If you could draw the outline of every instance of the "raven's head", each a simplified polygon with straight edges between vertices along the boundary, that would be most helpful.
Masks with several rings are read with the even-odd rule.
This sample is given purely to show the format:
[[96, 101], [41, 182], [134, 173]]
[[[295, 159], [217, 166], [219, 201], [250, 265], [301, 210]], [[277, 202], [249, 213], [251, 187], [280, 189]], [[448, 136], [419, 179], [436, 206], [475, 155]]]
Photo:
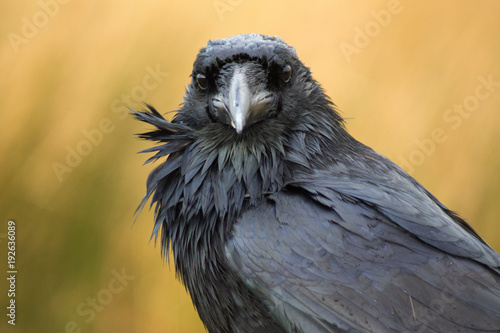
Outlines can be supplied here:
[[[247, 34], [211, 41], [199, 53], [194, 64], [191, 83], [187, 87], [184, 103], [171, 122], [167, 121], [153, 108], [149, 106], [149, 112], [134, 112], [135, 117], [154, 126], [154, 130], [140, 135], [145, 139], [160, 142], [158, 146], [147, 149], [142, 152], [157, 152], [146, 162], [151, 162], [163, 157], [168, 158], [150, 174], [147, 184], [147, 192], [140, 207], [151, 197], [157, 214], [154, 236], [161, 228], [163, 249], [167, 250], [170, 242], [186, 246], [190, 243], [184, 236], [190, 239], [196, 234], [199, 239], [210, 236], [220, 221], [232, 221], [246, 206], [256, 204], [263, 196], [277, 192], [285, 187], [292, 171], [312, 164], [325, 165], [331, 162], [320, 156], [334, 148], [342, 152], [342, 146], [349, 146], [342, 120], [320, 86], [312, 77], [310, 71], [298, 58], [294, 49], [283, 42], [280, 38], [254, 34]], [[202, 226], [188, 221], [204, 221]]]
[[[329, 104], [321, 88], [313, 79], [309, 70], [298, 58], [294, 48], [289, 46], [278, 37], [272, 37], [256, 34], [235, 35], [221, 40], [209, 41], [206, 47], [199, 51], [191, 76], [193, 81], [188, 85], [183, 109], [178, 114], [176, 121], [181, 121], [199, 127], [211, 127], [218, 131], [226, 131], [229, 127], [237, 134], [248, 132], [258, 136], [260, 127], [276, 130], [293, 127], [301, 118], [306, 111], [314, 108], [311, 104], [316, 102]], [[340, 116], [336, 119], [340, 122]]]

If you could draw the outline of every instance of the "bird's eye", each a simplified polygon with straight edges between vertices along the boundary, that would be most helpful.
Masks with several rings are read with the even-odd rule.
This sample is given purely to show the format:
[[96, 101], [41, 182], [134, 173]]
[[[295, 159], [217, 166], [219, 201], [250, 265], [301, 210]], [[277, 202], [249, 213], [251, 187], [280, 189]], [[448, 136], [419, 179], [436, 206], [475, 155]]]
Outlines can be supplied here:
[[208, 85], [208, 80], [204, 74], [199, 73], [199, 74], [196, 75], [196, 81], [200, 89], [204, 90], [207, 89]]
[[283, 69], [282, 77], [284, 81], [285, 82], [289, 82], [290, 79], [292, 75], [292, 69], [290, 65], [286, 65]]

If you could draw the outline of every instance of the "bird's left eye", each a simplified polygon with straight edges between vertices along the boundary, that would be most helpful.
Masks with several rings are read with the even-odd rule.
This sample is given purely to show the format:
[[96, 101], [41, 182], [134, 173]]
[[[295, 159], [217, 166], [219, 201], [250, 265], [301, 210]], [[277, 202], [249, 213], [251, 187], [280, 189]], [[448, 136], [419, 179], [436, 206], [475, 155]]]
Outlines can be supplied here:
[[208, 80], [204, 74], [199, 73], [199, 74], [196, 75], [196, 81], [200, 89], [204, 90], [207, 89], [208, 85]]
[[289, 82], [290, 79], [292, 75], [292, 69], [290, 65], [286, 65], [283, 69], [282, 77], [285, 82]]

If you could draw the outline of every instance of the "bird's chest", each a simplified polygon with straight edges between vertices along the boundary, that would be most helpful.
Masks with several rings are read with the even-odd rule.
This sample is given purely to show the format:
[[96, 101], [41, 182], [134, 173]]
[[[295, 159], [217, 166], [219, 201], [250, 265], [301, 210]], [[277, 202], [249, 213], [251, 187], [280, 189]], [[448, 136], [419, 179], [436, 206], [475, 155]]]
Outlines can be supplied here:
[[277, 183], [266, 179], [267, 174], [273, 174], [279, 169], [271, 169], [266, 173], [250, 166], [255, 164], [251, 158], [245, 159], [248, 170], [243, 168], [242, 161], [228, 163], [220, 170], [217, 164], [207, 169], [206, 173], [199, 172], [193, 177], [187, 177], [172, 187], [174, 191], [183, 187], [181, 198], [166, 216], [170, 217], [167, 224], [168, 233], [177, 272], [188, 289], [201, 318], [210, 332], [263, 332], [265, 327], [273, 327], [277, 325], [270, 316], [268, 307], [264, 305], [262, 297], [256, 295], [240, 278], [237, 271], [230, 267], [226, 259], [225, 249], [226, 243], [231, 236], [233, 225], [241, 214], [264, 199], [267, 193], [278, 188]]

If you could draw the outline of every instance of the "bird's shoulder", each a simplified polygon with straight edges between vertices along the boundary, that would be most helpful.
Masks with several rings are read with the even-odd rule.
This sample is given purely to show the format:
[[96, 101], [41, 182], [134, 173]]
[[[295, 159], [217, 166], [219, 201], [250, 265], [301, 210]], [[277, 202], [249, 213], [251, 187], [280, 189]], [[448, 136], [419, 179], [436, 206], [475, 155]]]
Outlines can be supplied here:
[[394, 226], [400, 227], [418, 238], [425, 243], [447, 253], [471, 259], [496, 269], [500, 269], [500, 257], [473, 229], [466, 221], [450, 210], [417, 181], [389, 159], [356, 141], [355, 154], [346, 154], [338, 161], [331, 161], [317, 165], [313, 168], [302, 168], [287, 181], [287, 187], [306, 191], [309, 197], [318, 203], [338, 212], [347, 207], [356, 210], [360, 203], [368, 205], [372, 211], [385, 218]]

